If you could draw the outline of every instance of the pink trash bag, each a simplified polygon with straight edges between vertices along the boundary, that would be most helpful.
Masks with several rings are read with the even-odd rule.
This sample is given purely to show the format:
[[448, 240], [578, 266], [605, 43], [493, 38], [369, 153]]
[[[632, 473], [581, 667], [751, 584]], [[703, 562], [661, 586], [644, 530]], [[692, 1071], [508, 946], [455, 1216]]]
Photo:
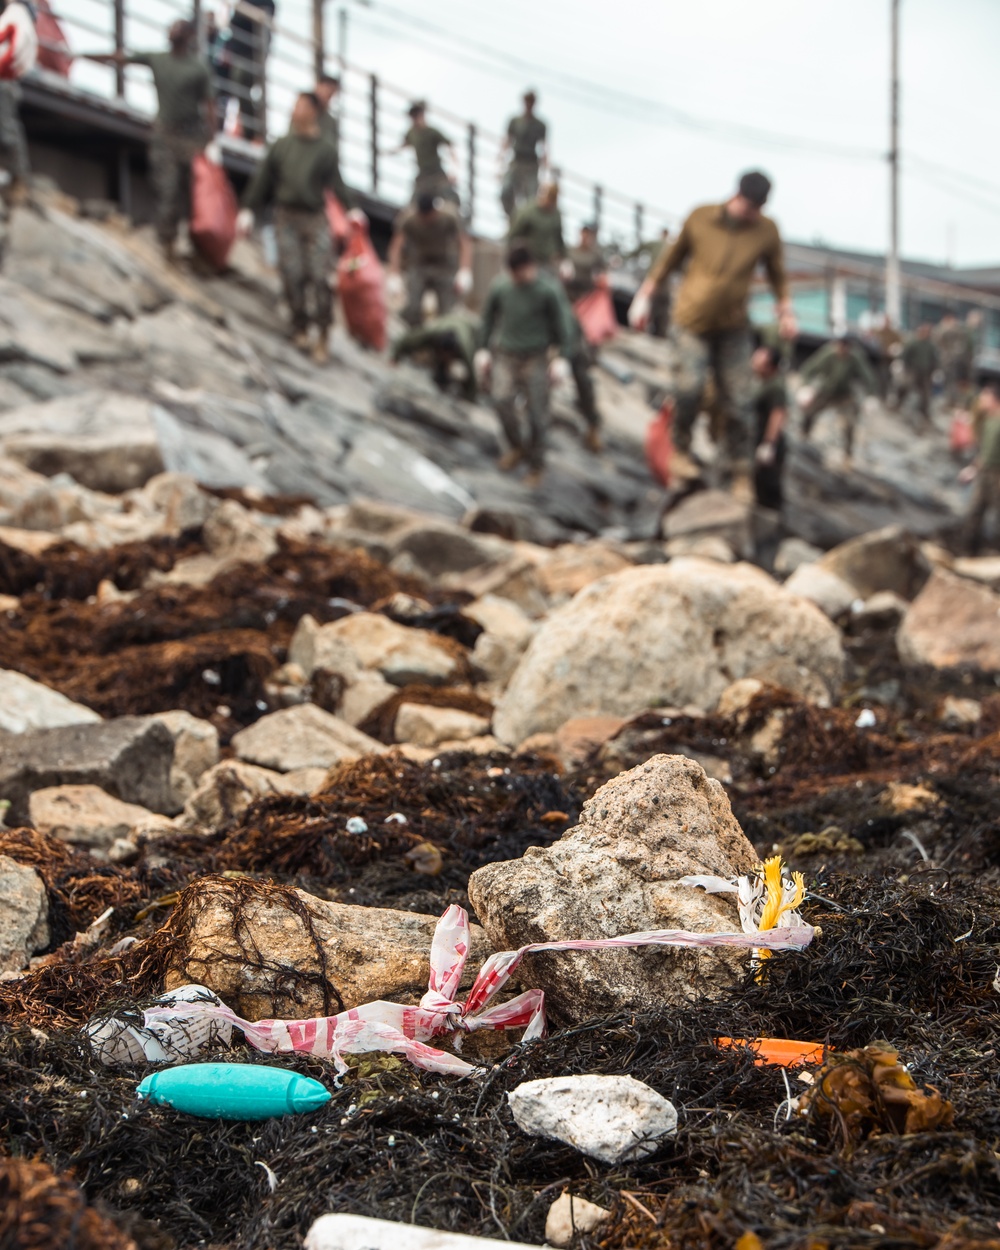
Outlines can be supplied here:
[[337, 265], [338, 287], [347, 327], [351, 335], [364, 346], [383, 351], [387, 344], [387, 314], [384, 271], [370, 238], [368, 220], [364, 213], [353, 209], [348, 216], [349, 234], [346, 248]]

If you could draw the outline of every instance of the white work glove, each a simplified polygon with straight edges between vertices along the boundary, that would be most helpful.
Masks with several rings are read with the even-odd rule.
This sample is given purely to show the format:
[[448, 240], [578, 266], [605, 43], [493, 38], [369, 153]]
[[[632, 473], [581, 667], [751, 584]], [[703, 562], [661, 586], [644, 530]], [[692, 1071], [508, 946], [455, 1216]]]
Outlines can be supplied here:
[[211, 163], [215, 165], [222, 165], [222, 153], [220, 145], [217, 140], [213, 139], [206, 146], [204, 150], [204, 157]]
[[978, 475], [979, 470], [977, 464], [970, 464], [965, 467], [959, 472], [958, 477], [959, 482], [963, 484], [968, 484], [974, 481]]
[[796, 394], [796, 399], [799, 405], [803, 408], [809, 406], [815, 397], [816, 393], [816, 388], [809, 386], [802, 386]]
[[575, 267], [571, 259], [565, 258], [559, 263], [559, 273], [561, 278], [565, 281], [572, 280], [575, 276]]
[[491, 352], [487, 349], [481, 348], [474, 355], [474, 368], [475, 376], [480, 387], [484, 389], [488, 386], [491, 374], [493, 360]]
[[634, 329], [641, 331], [647, 327], [651, 311], [651, 298], [644, 287], [640, 287], [631, 304], [628, 313], [628, 324]]
[[402, 275], [397, 272], [389, 272], [386, 278], [386, 296], [389, 301], [394, 302], [402, 299], [405, 293], [405, 287]]
[[548, 368], [548, 375], [550, 384], [555, 387], [567, 382], [571, 376], [571, 371], [569, 363], [565, 358], [560, 356], [551, 361]]
[[254, 228], [255, 222], [255, 217], [252, 209], [244, 208], [237, 214], [236, 225], [237, 235], [242, 238], [249, 237]]
[[762, 442], [756, 447], [755, 458], [757, 464], [763, 466], [768, 466], [773, 464], [775, 460], [775, 448], [773, 443], [767, 442]]
[[456, 274], [454, 281], [454, 289], [457, 295], [461, 297], [467, 296], [472, 291], [473, 283], [473, 278], [472, 271], [467, 268], [460, 268]]

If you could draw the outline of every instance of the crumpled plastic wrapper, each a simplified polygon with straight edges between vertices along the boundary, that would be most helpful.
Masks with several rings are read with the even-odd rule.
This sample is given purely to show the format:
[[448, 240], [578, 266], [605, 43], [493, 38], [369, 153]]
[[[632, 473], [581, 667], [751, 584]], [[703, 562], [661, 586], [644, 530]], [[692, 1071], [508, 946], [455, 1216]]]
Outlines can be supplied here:
[[224, 1017], [206, 1014], [204, 1008], [219, 1008], [225, 1011], [224, 1004], [212, 991], [202, 985], [188, 984], [162, 995], [155, 1004], [141, 1012], [96, 1016], [89, 1022], [84, 1031], [97, 1058], [107, 1066], [120, 1066], [186, 1062], [214, 1049], [231, 1045], [232, 1023]]

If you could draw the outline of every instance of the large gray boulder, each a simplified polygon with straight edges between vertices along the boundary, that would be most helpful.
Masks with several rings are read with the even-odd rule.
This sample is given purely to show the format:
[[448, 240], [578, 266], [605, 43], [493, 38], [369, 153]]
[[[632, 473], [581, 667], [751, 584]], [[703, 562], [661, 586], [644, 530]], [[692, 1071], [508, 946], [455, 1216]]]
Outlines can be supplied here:
[[27, 964], [31, 955], [48, 944], [49, 938], [47, 894], [42, 880], [34, 869], [24, 866], [5, 856], [0, 855], [0, 973], [19, 973]]
[[[684, 757], [660, 755], [604, 785], [584, 807], [579, 824], [548, 848], [529, 847], [521, 859], [489, 864], [477, 870], [470, 879], [468, 896], [496, 951], [555, 940], [604, 938], [663, 928], [730, 932], [740, 928], [732, 895], [709, 895], [676, 882], [689, 873], [728, 877], [750, 870], [758, 858], [732, 813], [724, 789], [695, 762]], [[605, 1013], [653, 1008], [723, 991], [744, 966], [740, 952], [654, 948], [529, 955], [517, 972], [522, 985], [544, 988], [548, 1005], [562, 1020], [577, 1021]]]
[[817, 607], [784, 591], [769, 575], [747, 565], [722, 566], [715, 562], [684, 558], [665, 565], [639, 566], [594, 582], [542, 624], [518, 666], [497, 709], [493, 729], [499, 739], [515, 745], [536, 732], [552, 732], [568, 718], [607, 715], [629, 716], [649, 706], [698, 706], [708, 711], [731, 681], [754, 675], [813, 697], [830, 694], [841, 681], [844, 656], [839, 632]]
[[0, 794], [11, 802], [9, 824], [28, 822], [28, 799], [34, 791], [61, 785], [95, 785], [118, 798], [162, 814], [174, 814], [178, 809], [170, 780], [174, 754], [174, 738], [166, 726], [153, 717], [126, 717], [95, 724], [74, 725], [0, 736]]
[[101, 723], [100, 715], [88, 707], [74, 702], [59, 692], [13, 670], [0, 670], [0, 731], [18, 734], [31, 730], [81, 724]]
[[897, 644], [901, 660], [910, 665], [929, 665], [937, 668], [968, 667], [987, 672], [1000, 672], [1000, 596], [984, 586], [938, 568], [907, 611], [897, 632]]
[[843, 580], [855, 589], [856, 595], [864, 600], [881, 591], [892, 591], [909, 601], [918, 594], [930, 575], [930, 563], [921, 548], [920, 541], [901, 526], [892, 525], [853, 538], [827, 552], [818, 562], [819, 567]]

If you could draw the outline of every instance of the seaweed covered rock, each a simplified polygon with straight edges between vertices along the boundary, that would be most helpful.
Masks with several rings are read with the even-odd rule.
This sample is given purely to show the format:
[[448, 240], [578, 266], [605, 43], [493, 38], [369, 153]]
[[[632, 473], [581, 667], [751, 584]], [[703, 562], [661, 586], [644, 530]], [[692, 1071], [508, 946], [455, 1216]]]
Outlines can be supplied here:
[[[471, 876], [469, 897], [496, 950], [511, 949], [532, 943], [579, 938], [602, 938], [663, 927], [715, 932], [739, 926], [731, 896], [709, 895], [676, 883], [686, 874], [707, 873], [728, 877], [751, 869], [757, 857], [732, 813], [724, 789], [695, 762], [681, 756], [659, 755], [604, 785], [584, 807], [579, 824], [548, 848], [529, 847], [522, 859], [484, 865]], [[744, 964], [741, 954], [657, 949], [530, 955], [518, 970], [523, 984], [544, 988], [549, 1007], [562, 1019], [577, 1021], [616, 1011], [647, 1009], [724, 991]]]
[[603, 579], [585, 588], [573, 601], [550, 616], [535, 635], [497, 709], [493, 732], [502, 740], [515, 745], [534, 733], [554, 730], [569, 717], [607, 715], [628, 716], [652, 705], [710, 707], [733, 680], [754, 675], [811, 695], [837, 688], [845, 661], [840, 636], [833, 624], [813, 605], [786, 593], [769, 576], [747, 565], [728, 567], [698, 559], [679, 559], [668, 565], [641, 566]]
[[[305, 1018], [336, 1013], [377, 999], [416, 1002], [427, 989], [430, 947], [438, 918], [415, 913], [327, 902], [299, 890], [254, 881], [207, 877], [193, 884], [184, 893], [171, 923], [176, 948], [165, 983], [167, 990], [192, 982], [207, 986], [245, 1018]], [[473, 926], [468, 974], [473, 975], [490, 951], [484, 932]]]

